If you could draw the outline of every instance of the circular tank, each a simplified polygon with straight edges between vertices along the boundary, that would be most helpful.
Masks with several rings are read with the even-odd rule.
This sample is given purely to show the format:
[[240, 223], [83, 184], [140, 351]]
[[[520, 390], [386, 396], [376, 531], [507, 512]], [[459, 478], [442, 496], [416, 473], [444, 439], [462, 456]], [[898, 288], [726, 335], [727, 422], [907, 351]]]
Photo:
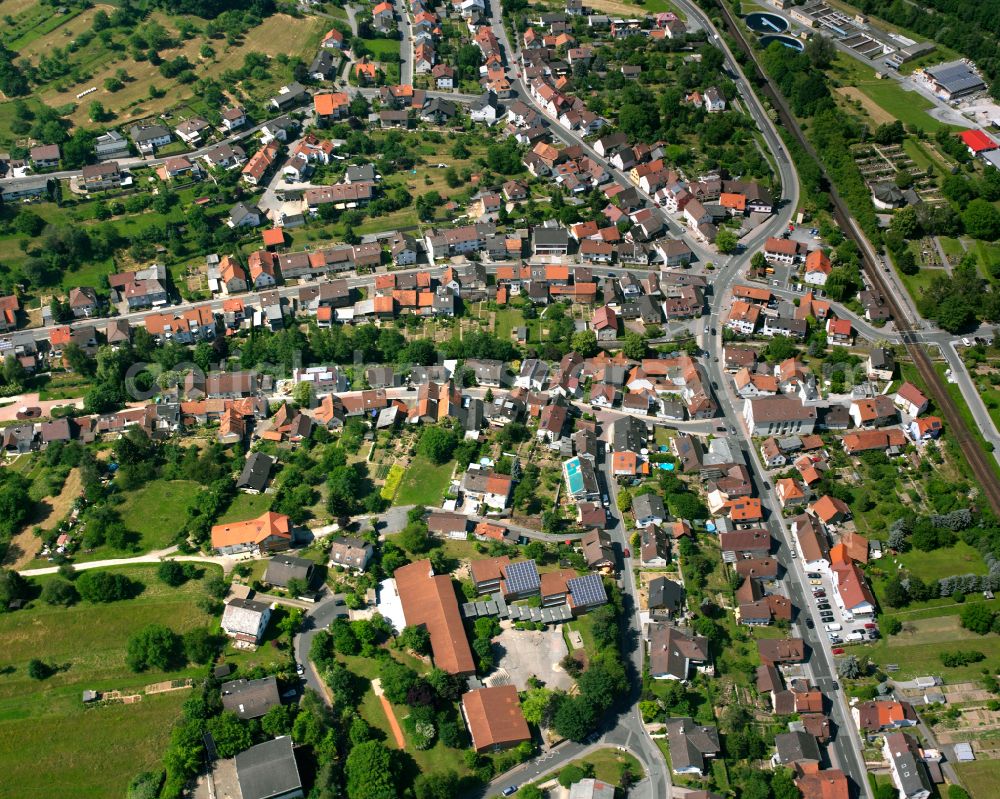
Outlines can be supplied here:
[[747, 15], [745, 19], [746, 25], [754, 32], [766, 34], [776, 34], [783, 33], [788, 30], [789, 24], [787, 20], [780, 16], [775, 14], [759, 12], [755, 12]]
[[800, 52], [804, 51], [804, 46], [802, 42], [790, 36], [770, 35], [760, 36], [760, 43], [765, 47], [769, 46], [773, 42], [779, 42], [784, 46]]

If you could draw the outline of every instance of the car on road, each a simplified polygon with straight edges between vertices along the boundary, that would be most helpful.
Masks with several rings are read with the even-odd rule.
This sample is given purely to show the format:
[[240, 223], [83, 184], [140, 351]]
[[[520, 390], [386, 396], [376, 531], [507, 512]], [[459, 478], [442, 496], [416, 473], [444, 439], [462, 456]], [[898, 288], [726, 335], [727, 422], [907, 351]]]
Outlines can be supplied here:
[[628, 547], [623, 550], [623, 554], [625, 558], [629, 558], [631, 557], [630, 550]]
[[710, 325], [706, 324], [704, 327], [704, 333], [707, 334], [709, 333], [710, 329]]
[[713, 336], [717, 335], [717, 330], [716, 328], [712, 328], [711, 331], [711, 335], [713, 335]]
[[771, 490], [771, 485], [770, 483], [765, 481], [763, 485], [764, 490], [769, 491]]
[[796, 559], [798, 556], [797, 550], [791, 548], [790, 553], [791, 558]]
[[608, 507], [610, 503], [608, 494], [605, 492], [602, 496], [602, 503], [604, 507]]
[[713, 390], [718, 390], [718, 384], [714, 381], [711, 383]]
[[809, 629], [814, 629], [815, 625], [812, 619], [807, 618], [805, 622], [806, 627]]
[[512, 785], [507, 787], [502, 791], [502, 795], [506, 797], [514, 794], [517, 790], [518, 786]]
[[304, 665], [300, 664], [296, 664], [296, 673], [301, 676], [305, 673]]
[[736, 434], [736, 430], [735, 426], [729, 426], [728, 431], [730, 435], [734, 435]]

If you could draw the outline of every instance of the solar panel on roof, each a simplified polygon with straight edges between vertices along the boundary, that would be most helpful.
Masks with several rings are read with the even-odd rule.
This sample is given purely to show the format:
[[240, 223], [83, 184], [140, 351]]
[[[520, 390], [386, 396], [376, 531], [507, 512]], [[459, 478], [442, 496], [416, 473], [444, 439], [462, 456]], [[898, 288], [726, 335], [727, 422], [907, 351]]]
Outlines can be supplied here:
[[574, 578], [567, 581], [567, 586], [572, 596], [575, 606], [601, 604], [607, 601], [607, 596], [601, 576], [594, 574], [590, 574]]
[[508, 593], [519, 594], [540, 590], [540, 580], [535, 562], [530, 560], [511, 563], [504, 571], [506, 586]]

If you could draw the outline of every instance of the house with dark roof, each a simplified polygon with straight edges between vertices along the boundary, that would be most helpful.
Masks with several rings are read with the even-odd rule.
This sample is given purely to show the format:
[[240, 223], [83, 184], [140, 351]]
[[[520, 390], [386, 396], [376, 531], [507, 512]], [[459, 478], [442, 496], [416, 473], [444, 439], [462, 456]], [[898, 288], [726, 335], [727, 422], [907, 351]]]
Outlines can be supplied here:
[[910, 735], [900, 732], [885, 735], [883, 752], [889, 764], [893, 782], [899, 792], [900, 799], [928, 799], [934, 792], [934, 786], [922, 757], [918, 744]]
[[286, 588], [291, 580], [296, 580], [304, 581], [307, 585], [311, 582], [316, 564], [309, 560], [285, 554], [277, 554], [270, 559], [265, 573], [262, 582], [269, 585]]
[[244, 467], [236, 482], [237, 489], [252, 494], [258, 494], [264, 492], [268, 482], [275, 459], [261, 452], [252, 452], [247, 459]]
[[707, 761], [717, 756], [721, 751], [717, 727], [697, 725], [691, 718], [684, 717], [668, 720], [666, 727], [672, 770], [676, 774], [702, 776], [706, 772]]
[[805, 731], [793, 731], [776, 734], [775, 739], [776, 752], [772, 757], [772, 765], [791, 767], [795, 764], [806, 761], [820, 763], [822, 759], [816, 738]]
[[647, 605], [649, 611], [655, 615], [666, 615], [670, 617], [676, 617], [684, 613], [685, 603], [685, 592], [682, 585], [666, 577], [657, 577], [649, 582]]
[[648, 637], [650, 674], [653, 679], [685, 682], [690, 679], [695, 671], [711, 674], [714, 670], [711, 666], [708, 639], [702, 636], [692, 635], [670, 624], [655, 622], [650, 624]]
[[235, 764], [242, 799], [299, 799], [305, 796], [294, 753], [292, 738], [283, 736], [254, 746], [236, 755]]
[[234, 712], [242, 721], [262, 717], [273, 707], [281, 704], [276, 677], [269, 676], [259, 679], [251, 680], [239, 679], [223, 683], [221, 687], [221, 693], [223, 708], [227, 711]]

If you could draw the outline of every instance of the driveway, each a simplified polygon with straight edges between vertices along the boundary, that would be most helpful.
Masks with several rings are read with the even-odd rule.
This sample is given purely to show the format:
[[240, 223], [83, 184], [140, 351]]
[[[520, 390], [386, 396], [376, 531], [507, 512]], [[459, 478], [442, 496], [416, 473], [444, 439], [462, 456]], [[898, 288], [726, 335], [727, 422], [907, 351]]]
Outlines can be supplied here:
[[0, 422], [15, 421], [17, 413], [22, 407], [40, 407], [42, 417], [50, 416], [53, 408], [62, 407], [68, 407], [83, 408], [84, 399], [68, 399], [40, 401], [38, 393], [28, 393], [4, 398], [0, 402]]
[[332, 594], [325, 590], [323, 598], [307, 611], [301, 627], [293, 641], [293, 647], [297, 663], [303, 664], [305, 671], [303, 679], [307, 687], [315, 691], [330, 705], [331, 699], [328, 689], [319, 676], [315, 667], [308, 657], [314, 636], [320, 630], [325, 630], [334, 619], [340, 616], [347, 616], [347, 609], [343, 602], [343, 594]]

